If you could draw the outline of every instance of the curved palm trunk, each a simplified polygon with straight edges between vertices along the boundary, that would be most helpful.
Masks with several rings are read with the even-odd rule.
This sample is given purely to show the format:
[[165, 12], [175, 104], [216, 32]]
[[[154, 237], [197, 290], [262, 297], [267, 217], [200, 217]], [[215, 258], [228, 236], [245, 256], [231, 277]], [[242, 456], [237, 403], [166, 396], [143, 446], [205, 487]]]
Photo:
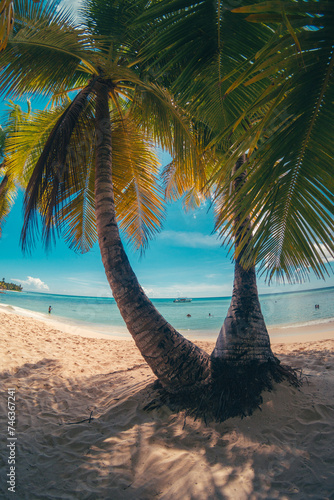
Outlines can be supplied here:
[[95, 204], [98, 238], [102, 259], [106, 274], [116, 302], [123, 318], [141, 353], [163, 386], [170, 392], [179, 392], [202, 384], [210, 376], [210, 357], [204, 352], [177, 332], [161, 315], [147, 297], [139, 284], [126, 255], [120, 237], [115, 212], [112, 176], [112, 148], [110, 118], [108, 103], [108, 87], [100, 83], [96, 87], [96, 142], [95, 189]]
[[[235, 261], [235, 269], [233, 291], [231, 303], [223, 325], [220, 331], [212, 357], [215, 360], [219, 360], [228, 362], [232, 362], [234, 366], [248, 364], [253, 362], [262, 363], [276, 360], [271, 350], [269, 337], [263, 316], [261, 310], [257, 289], [255, 267], [245, 270], [240, 264], [240, 255]], [[246, 174], [242, 173], [234, 182], [234, 189], [237, 189], [243, 183]], [[236, 172], [244, 162], [244, 156], [237, 161], [235, 168]], [[237, 246], [239, 238], [237, 234], [235, 246]], [[249, 226], [249, 221], [246, 220], [244, 224]], [[244, 229], [240, 228], [239, 234]]]

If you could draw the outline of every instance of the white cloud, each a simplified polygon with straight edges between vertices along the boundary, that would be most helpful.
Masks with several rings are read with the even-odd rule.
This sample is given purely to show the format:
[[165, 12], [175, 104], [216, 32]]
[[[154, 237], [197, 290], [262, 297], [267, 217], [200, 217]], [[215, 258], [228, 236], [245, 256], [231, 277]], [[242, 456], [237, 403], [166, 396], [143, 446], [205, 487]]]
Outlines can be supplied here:
[[221, 242], [217, 238], [215, 235], [205, 235], [199, 232], [184, 232], [172, 231], [166, 230], [158, 235], [158, 239], [167, 240], [170, 245], [187, 247], [194, 248], [212, 248], [221, 246]]
[[21, 284], [24, 288], [28, 288], [30, 290], [35, 291], [37, 290], [42, 291], [49, 290], [49, 286], [45, 283], [39, 278], [34, 278], [30, 276], [27, 276], [27, 280], [13, 279], [11, 280], [14, 282]]

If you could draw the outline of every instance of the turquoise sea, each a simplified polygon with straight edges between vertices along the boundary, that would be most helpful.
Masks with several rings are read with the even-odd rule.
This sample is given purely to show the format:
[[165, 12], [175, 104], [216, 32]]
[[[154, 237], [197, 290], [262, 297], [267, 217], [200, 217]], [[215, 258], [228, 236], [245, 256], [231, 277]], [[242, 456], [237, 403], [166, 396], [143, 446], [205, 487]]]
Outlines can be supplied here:
[[[30, 292], [8, 292], [0, 294], [0, 306], [6, 306], [19, 312], [29, 311], [29, 315], [40, 318], [49, 317], [48, 306], [52, 306], [51, 318], [78, 327], [89, 328], [100, 333], [128, 335], [126, 328], [113, 298], [105, 298], [61, 295]], [[334, 287], [320, 289], [274, 294], [260, 295], [260, 302], [267, 326], [279, 326], [283, 327], [288, 325], [301, 326], [308, 324], [334, 322]], [[202, 337], [213, 337], [219, 332], [230, 303], [230, 296], [219, 298], [197, 298], [188, 303], [174, 303], [172, 298], [166, 299], [151, 299], [156, 307], [171, 324], [185, 336], [193, 337], [198, 334]], [[319, 304], [319, 309], [315, 309], [315, 304]]]

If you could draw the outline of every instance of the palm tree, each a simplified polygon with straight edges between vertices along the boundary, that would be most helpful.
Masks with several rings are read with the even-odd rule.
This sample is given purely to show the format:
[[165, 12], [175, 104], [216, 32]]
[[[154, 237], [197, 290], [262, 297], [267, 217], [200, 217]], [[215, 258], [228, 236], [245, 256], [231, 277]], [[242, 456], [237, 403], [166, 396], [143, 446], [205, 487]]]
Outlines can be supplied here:
[[[135, 243], [145, 244], [149, 236], [160, 227], [161, 211], [161, 199], [156, 183], [157, 165], [148, 165], [147, 143], [148, 131], [163, 146], [176, 153], [179, 146], [180, 156], [189, 162], [192, 158], [190, 135], [174, 103], [165, 91], [142, 77], [136, 65], [129, 69], [137, 54], [130, 43], [129, 24], [133, 2], [128, 2], [120, 20], [110, 6], [108, 24], [111, 36], [102, 38], [92, 8], [92, 15], [87, 11], [83, 27], [75, 25], [67, 12], [55, 9], [56, 3], [51, 1], [37, 6], [23, 0], [18, 2], [15, 26], [6, 49], [1, 55], [0, 91], [21, 95], [29, 91], [52, 97], [54, 105], [51, 110], [38, 113], [31, 121], [25, 122], [9, 143], [10, 159], [13, 168], [22, 169], [22, 175], [29, 179], [25, 198], [26, 212], [22, 238], [24, 246], [31, 246], [37, 211], [41, 213], [44, 229], [43, 235], [46, 243], [51, 241], [55, 231], [63, 231], [71, 246], [86, 250], [94, 241], [94, 224], [107, 277], [117, 304], [128, 328], [142, 354], [162, 384], [172, 393], [199, 385], [209, 377], [209, 356], [192, 343], [184, 338], [160, 315], [141, 288], [126, 256], [119, 232], [119, 222]], [[120, 31], [113, 37], [112, 23], [124, 27], [119, 40]], [[116, 216], [115, 199], [120, 213]], [[117, 136], [124, 142], [117, 146]], [[133, 8], [133, 15], [137, 15], [137, 8]]]
[[[334, 87], [330, 77], [333, 66], [333, 34], [330, 27], [333, 23], [333, 14], [327, 2], [314, 2], [284, 3], [273, 2], [269, 5], [262, 3], [235, 9], [239, 12], [252, 13], [246, 20], [258, 23], [263, 22], [280, 23], [277, 33], [265, 46], [258, 60], [253, 61], [240, 75], [233, 88], [272, 77], [272, 84], [267, 92], [261, 119], [242, 135], [234, 152], [234, 159], [244, 150], [243, 140], [250, 148], [247, 165], [248, 178], [244, 185], [218, 215], [217, 228], [222, 229], [229, 215], [239, 207], [239, 218], [244, 221], [247, 213], [253, 213], [252, 224], [256, 230], [246, 232], [237, 253], [244, 269], [251, 271], [253, 262], [258, 262], [270, 281], [275, 275], [280, 279], [295, 280], [298, 267], [297, 279], [307, 278], [310, 267], [319, 278], [328, 274], [327, 259], [334, 254], [333, 239], [333, 165], [334, 153], [330, 130], [333, 129], [333, 109], [331, 105]], [[223, 347], [228, 337], [223, 326], [214, 354]], [[310, 13], [316, 14], [312, 20], [313, 28], [310, 27]], [[286, 34], [282, 29], [282, 22], [287, 30]], [[218, 195], [225, 190], [218, 188]], [[291, 23], [286, 14], [290, 15]]]
[[[141, 22], [154, 19], [160, 31], [153, 31], [141, 56], [160, 72], [161, 78], [166, 73], [173, 76], [168, 81], [185, 108], [208, 130], [207, 148], [214, 148], [217, 159], [214, 169], [210, 164], [204, 189], [209, 186], [215, 193], [217, 205], [216, 230], [235, 243], [235, 275], [232, 302], [212, 355], [217, 374], [227, 374], [226, 365], [242, 365], [247, 378], [247, 365], [257, 361], [260, 365], [275, 364], [257, 294], [255, 265], [259, 264], [271, 280], [276, 274], [281, 279], [294, 280], [296, 268], [306, 276], [310, 267], [320, 278], [326, 274], [326, 254], [333, 256], [333, 143], [329, 132], [333, 127], [333, 81], [330, 77], [333, 67], [333, 14], [329, 2], [259, 2], [253, 5], [247, 0], [235, 11], [252, 15], [247, 18], [231, 12], [223, 2], [190, 1], [179, 3], [171, 1], [157, 2], [143, 14]], [[165, 172], [168, 191], [174, 196], [194, 187], [186, 173], [172, 167]]]
[[[284, 101], [285, 94], [279, 87], [274, 95], [266, 96], [267, 80], [257, 78], [249, 90], [229, 80], [235, 76], [241, 78], [254, 51], [264, 49], [272, 36], [272, 30], [262, 25], [251, 25], [249, 40], [243, 42], [241, 55], [239, 40], [232, 38], [229, 46], [221, 43], [221, 28], [225, 22], [219, 7], [212, 25], [214, 30], [196, 30], [195, 47], [201, 49], [203, 32], [209, 34], [208, 47], [211, 51], [203, 66], [203, 52], [191, 51], [188, 61], [184, 50], [179, 59], [162, 50], [158, 62], [153, 51], [151, 72], [138, 62], [138, 44], [124, 43], [132, 38], [131, 12], [139, 13], [129, 1], [119, 40], [113, 39], [93, 14], [101, 9], [101, 2], [90, 2], [84, 30], [80, 27], [74, 28], [68, 15], [60, 11], [55, 14], [52, 3], [36, 8], [21, 2], [18, 26], [1, 57], [0, 89], [18, 93], [39, 92], [54, 97], [53, 126], [46, 125], [47, 141], [42, 133], [35, 135], [36, 143], [28, 162], [29, 183], [26, 198], [27, 209], [23, 240], [29, 243], [31, 223], [38, 209], [42, 214], [47, 242], [55, 229], [64, 230], [70, 241], [78, 241], [78, 235], [88, 234], [78, 224], [86, 200], [95, 213], [98, 239], [107, 276], [124, 319], [141, 352], [165, 388], [184, 397], [188, 392], [193, 403], [195, 389], [202, 399], [207, 395], [217, 402], [217, 418], [249, 412], [259, 404], [261, 389], [271, 386], [271, 380], [290, 376], [273, 356], [266, 330], [259, 336], [257, 326], [249, 336], [249, 315], [241, 317], [245, 299], [258, 302], [254, 269], [256, 258], [251, 253], [253, 237], [265, 246], [258, 229], [260, 220], [254, 225], [261, 198], [251, 212], [251, 220], [245, 203], [239, 201], [256, 180], [258, 171], [251, 161], [258, 150], [259, 139], [274, 142], [275, 126], [262, 135], [257, 123], [269, 122], [270, 109]], [[227, 220], [235, 242], [236, 268], [235, 291], [240, 294], [232, 304], [232, 310], [239, 315], [240, 336], [224, 360], [225, 347], [218, 343], [211, 368], [211, 358], [177, 333], [159, 314], [143, 292], [130, 266], [120, 239], [118, 225], [123, 219], [125, 228], [133, 210], [116, 215], [115, 208], [126, 209], [126, 202], [121, 202], [128, 182], [118, 184], [114, 174], [117, 161], [114, 154], [118, 129], [126, 138], [128, 123], [140, 135], [153, 131], [153, 137], [174, 153], [180, 149], [184, 154], [172, 164], [176, 173], [180, 172], [189, 135], [178, 118], [175, 100], [181, 102], [190, 115], [194, 115], [192, 133], [201, 135], [203, 129], [207, 151], [216, 150], [216, 164], [207, 171], [224, 209], [217, 220]], [[191, 47], [192, 31], [188, 45], [168, 33], [168, 24], [178, 32], [178, 17], [202, 22], [199, 15], [191, 16], [191, 5], [206, 5], [206, 1], [188, 5], [171, 21], [165, 12], [157, 25], [165, 48], [175, 40], [184, 49]], [[160, 81], [174, 84], [175, 97], [172, 101], [158, 86], [150, 83], [152, 74]], [[195, 179], [198, 172], [204, 177], [202, 170], [193, 170], [189, 161], [184, 169], [186, 186], [189, 177], [201, 184], [203, 179]], [[131, 167], [127, 181], [133, 186], [135, 154], [129, 154], [123, 164]], [[226, 23], [232, 35], [238, 24], [236, 15], [226, 12], [233, 24]], [[135, 40], [148, 39], [138, 27]], [[228, 47], [226, 66], [222, 65], [224, 50]], [[171, 69], [166, 78], [163, 69], [165, 64]], [[76, 96], [70, 101], [70, 92], [76, 88]], [[274, 186], [283, 179], [271, 177]], [[145, 229], [139, 233], [146, 239], [149, 231]], [[186, 70], [174, 78], [187, 62]], [[234, 187], [227, 196], [231, 180]], [[248, 26], [248, 21], [242, 20], [242, 27]], [[93, 238], [85, 238], [89, 247]], [[105, 26], [112, 25], [112, 15]], [[242, 157], [248, 149], [247, 161]], [[211, 381], [211, 391], [205, 391]], [[95, 162], [94, 173], [90, 167]]]

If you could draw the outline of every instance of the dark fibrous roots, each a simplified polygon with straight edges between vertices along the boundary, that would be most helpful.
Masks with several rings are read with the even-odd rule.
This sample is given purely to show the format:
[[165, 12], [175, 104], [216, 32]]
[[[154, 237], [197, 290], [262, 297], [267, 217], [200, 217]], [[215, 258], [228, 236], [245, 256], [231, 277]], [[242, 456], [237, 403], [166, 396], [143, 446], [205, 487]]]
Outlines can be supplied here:
[[287, 381], [294, 387], [300, 387], [302, 383], [300, 373], [288, 366], [282, 365], [276, 357], [275, 360], [264, 363], [252, 362], [246, 365], [236, 366], [230, 363], [214, 360], [211, 381], [200, 389], [193, 390], [189, 388], [176, 394], [171, 394], [158, 383], [156, 385], [160, 395], [144, 407], [145, 410], [151, 410], [166, 405], [173, 411], [185, 411], [187, 416], [191, 416], [197, 419], [201, 419], [206, 423], [210, 421], [222, 422], [232, 417], [244, 417], [252, 415], [255, 409], [259, 409], [263, 401], [262, 394], [265, 390], [269, 391], [273, 390], [274, 384]]

